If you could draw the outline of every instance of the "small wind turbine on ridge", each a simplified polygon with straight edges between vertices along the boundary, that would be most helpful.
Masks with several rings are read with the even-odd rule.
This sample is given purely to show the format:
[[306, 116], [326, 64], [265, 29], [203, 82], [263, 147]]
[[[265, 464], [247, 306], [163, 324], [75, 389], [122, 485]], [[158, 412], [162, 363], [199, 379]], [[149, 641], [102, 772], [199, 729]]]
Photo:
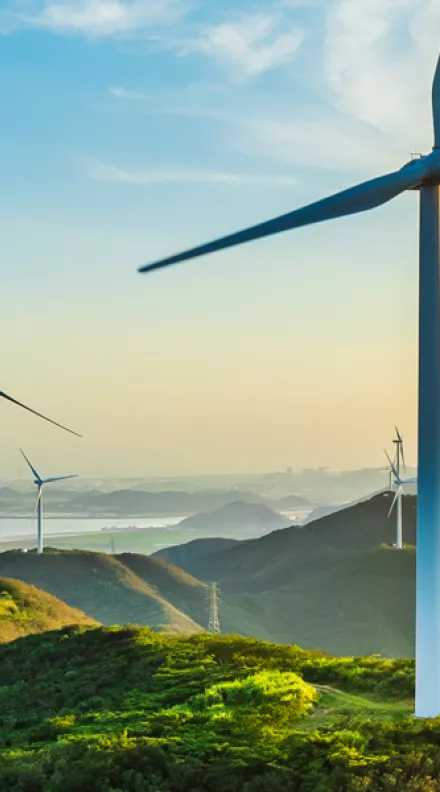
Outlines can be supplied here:
[[146, 273], [191, 259], [286, 231], [371, 210], [387, 203], [406, 191], [415, 190], [420, 192], [419, 332], [418, 443], [418, 463], [416, 621], [416, 717], [436, 717], [440, 715], [440, 60], [439, 56], [433, 83], [432, 94], [434, 145], [431, 153], [411, 160], [400, 169], [265, 222], [143, 266], [138, 271]]
[[37, 553], [39, 554], [43, 553], [42, 515], [43, 487], [47, 484], [69, 479], [76, 478], [76, 474], [72, 475], [53, 477], [43, 479], [32, 465], [22, 449], [19, 449], [34, 476], [34, 483], [37, 488], [37, 497], [35, 506], [35, 510], [37, 515]]
[[417, 482], [417, 478], [413, 478], [401, 479], [399, 470], [391, 460], [385, 449], [384, 449], [392, 471], [394, 476], [394, 482], [396, 486], [396, 490], [394, 498], [388, 514], [388, 518], [390, 517], [397, 502], [397, 520], [396, 541], [395, 545], [397, 549], [403, 549], [403, 538], [402, 515], [402, 495], [404, 494], [403, 485]]
[[397, 427], [395, 425], [396, 437], [393, 441], [396, 447], [395, 465], [398, 473], [400, 474], [400, 463], [402, 462], [403, 467], [406, 473], [406, 466], [403, 445], [403, 439]]

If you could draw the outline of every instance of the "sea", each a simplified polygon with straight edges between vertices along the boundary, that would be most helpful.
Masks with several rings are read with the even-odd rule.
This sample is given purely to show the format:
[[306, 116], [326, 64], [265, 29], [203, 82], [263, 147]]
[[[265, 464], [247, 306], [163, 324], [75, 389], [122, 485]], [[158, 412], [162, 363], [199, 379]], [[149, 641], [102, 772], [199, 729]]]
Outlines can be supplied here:
[[[125, 529], [146, 528], [171, 528], [179, 523], [187, 515], [179, 516], [165, 516], [146, 518], [132, 518], [57, 518], [44, 515], [44, 536], [78, 535], [79, 534], [102, 533], [105, 528], [120, 531]], [[27, 518], [0, 518], [0, 540], [21, 539], [35, 535], [35, 517]]]

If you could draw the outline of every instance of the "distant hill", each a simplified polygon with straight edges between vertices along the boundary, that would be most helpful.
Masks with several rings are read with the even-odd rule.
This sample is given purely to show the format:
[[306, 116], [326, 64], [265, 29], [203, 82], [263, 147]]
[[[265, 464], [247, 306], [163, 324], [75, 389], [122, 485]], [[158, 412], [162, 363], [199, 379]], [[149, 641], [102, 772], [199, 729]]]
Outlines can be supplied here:
[[[307, 568], [317, 569], [328, 564], [332, 558], [342, 557], [370, 550], [384, 543], [392, 545], [395, 540], [396, 525], [395, 517], [387, 518], [393, 496], [388, 492], [304, 525], [297, 525], [273, 532], [259, 538], [242, 541], [228, 549], [204, 557], [198, 569], [197, 565], [192, 573], [201, 579], [245, 583], [268, 586], [291, 582], [294, 573], [300, 574]], [[416, 498], [412, 496], [403, 496], [403, 509], [404, 537], [406, 544], [415, 545], [416, 531]]]
[[[71, 494], [65, 508], [70, 513], [112, 516], [165, 516], [193, 514], [206, 509], [216, 509], [237, 499], [237, 494], [236, 490], [220, 491], [203, 491], [195, 493], [179, 491], [172, 491], [152, 492], [128, 489], [109, 492], [104, 492], [96, 490]], [[263, 499], [259, 496], [250, 492], [240, 492], [239, 496], [242, 501], [252, 503], [260, 503]], [[56, 501], [52, 507], [56, 509]]]
[[187, 543], [162, 549], [154, 553], [153, 557], [166, 560], [184, 569], [191, 574], [194, 567], [200, 572], [200, 563], [204, 558], [215, 555], [231, 548], [238, 544], [239, 540], [228, 538], [215, 537], [211, 538], [196, 539]]
[[197, 621], [201, 625], [206, 628], [208, 620], [208, 609], [207, 602], [208, 594], [207, 585], [196, 579], [186, 572], [164, 559], [132, 553], [125, 553], [117, 556], [118, 560], [169, 602], [181, 611]]
[[155, 587], [140, 577], [117, 558], [106, 554], [81, 551], [59, 551], [47, 549], [42, 555], [12, 551], [0, 553], [0, 576], [13, 577], [44, 589], [75, 608], [79, 608], [93, 618], [104, 624], [117, 624], [136, 623], [149, 626], [156, 630], [180, 633], [193, 633], [201, 630], [200, 626], [161, 595]]
[[207, 540], [200, 540], [196, 554], [182, 548], [167, 549], [168, 557], [175, 561], [177, 551], [181, 562], [194, 575], [206, 581], [217, 581], [225, 601], [239, 603], [240, 609], [236, 624], [225, 618], [224, 630], [241, 632], [247, 630], [280, 642], [294, 642], [307, 648], [315, 647], [338, 654], [382, 653], [388, 656], [412, 656], [414, 651], [415, 537], [416, 499], [412, 496], [403, 497], [404, 537], [409, 546], [404, 552], [391, 548], [395, 538], [395, 518], [387, 519], [391, 496], [386, 493], [303, 526], [290, 527], [256, 539], [239, 542], [229, 547], [213, 546], [208, 553]]
[[178, 524], [178, 528], [196, 530], [206, 534], [210, 533], [217, 537], [233, 535], [237, 539], [251, 535], [256, 536], [285, 527], [289, 524], [289, 520], [276, 513], [263, 504], [251, 504], [236, 500], [212, 512], [205, 512], [194, 515], [183, 520]]
[[284, 497], [280, 499], [271, 501], [271, 507], [279, 511], [285, 511], [299, 509], [311, 509], [312, 505], [311, 501], [299, 495], [292, 494]]
[[70, 607], [60, 600], [44, 591], [15, 579], [3, 577], [0, 581], [0, 643], [8, 642], [22, 636], [54, 630], [73, 624], [97, 624], [94, 620], [81, 611]]

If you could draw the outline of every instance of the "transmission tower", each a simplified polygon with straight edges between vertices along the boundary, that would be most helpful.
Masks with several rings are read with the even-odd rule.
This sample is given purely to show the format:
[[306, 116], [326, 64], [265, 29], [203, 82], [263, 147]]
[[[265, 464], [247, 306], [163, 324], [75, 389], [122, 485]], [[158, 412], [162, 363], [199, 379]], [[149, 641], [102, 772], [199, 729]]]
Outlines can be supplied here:
[[210, 598], [209, 607], [209, 611], [208, 630], [213, 633], [220, 633], [219, 608], [218, 592], [216, 583], [212, 583], [211, 586]]

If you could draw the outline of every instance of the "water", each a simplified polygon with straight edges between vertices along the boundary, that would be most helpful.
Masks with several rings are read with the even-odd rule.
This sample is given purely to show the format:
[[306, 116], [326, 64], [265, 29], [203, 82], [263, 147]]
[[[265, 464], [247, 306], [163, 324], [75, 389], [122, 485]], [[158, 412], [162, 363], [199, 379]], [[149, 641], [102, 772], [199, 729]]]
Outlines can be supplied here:
[[[107, 532], [101, 530], [106, 527], [119, 530], [125, 528], [164, 528], [176, 526], [185, 516], [172, 517], [164, 516], [148, 518], [86, 518], [82, 519], [74, 518], [54, 518], [44, 517], [44, 536], [60, 536], [64, 535], [97, 533], [105, 536]], [[0, 540], [22, 539], [35, 535], [36, 527], [35, 517], [13, 519], [7, 518], [0, 518]]]

